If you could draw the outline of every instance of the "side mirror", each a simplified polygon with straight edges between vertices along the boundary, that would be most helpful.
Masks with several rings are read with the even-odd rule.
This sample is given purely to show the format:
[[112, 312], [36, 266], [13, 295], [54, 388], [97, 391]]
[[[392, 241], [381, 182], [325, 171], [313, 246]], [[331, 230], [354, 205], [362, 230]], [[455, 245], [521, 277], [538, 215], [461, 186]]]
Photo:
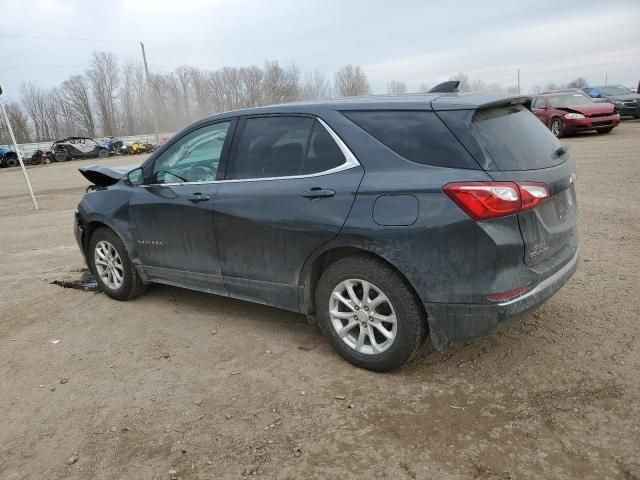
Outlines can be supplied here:
[[129, 172], [126, 176], [126, 179], [130, 185], [134, 186], [143, 185], [144, 183], [144, 173], [142, 167], [139, 167]]

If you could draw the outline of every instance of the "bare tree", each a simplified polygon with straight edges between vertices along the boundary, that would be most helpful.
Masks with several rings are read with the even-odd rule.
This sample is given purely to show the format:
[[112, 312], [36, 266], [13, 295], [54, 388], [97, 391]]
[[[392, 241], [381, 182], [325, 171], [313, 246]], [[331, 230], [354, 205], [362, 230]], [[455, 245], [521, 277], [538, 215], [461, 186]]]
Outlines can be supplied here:
[[544, 86], [544, 90], [547, 91], [557, 90], [558, 88], [558, 87], [555, 83], [551, 82], [549, 82]]
[[96, 135], [93, 110], [91, 104], [89, 80], [83, 75], [73, 75], [66, 80], [61, 85], [63, 97], [73, 117], [76, 124], [80, 125], [83, 130], [88, 136], [93, 137]]
[[92, 55], [91, 68], [88, 72], [89, 77], [95, 102], [98, 108], [98, 115], [101, 121], [103, 134], [107, 136], [115, 135], [116, 126], [116, 101], [115, 103], [116, 92], [119, 80], [118, 75], [118, 64], [116, 56], [112, 53], [94, 51]]
[[191, 80], [190, 70], [188, 66], [182, 65], [175, 70], [175, 76], [181, 97], [181, 104], [183, 117], [186, 121], [191, 120], [190, 92]]
[[418, 88], [419, 93], [428, 93], [431, 87], [427, 84], [423, 83], [421, 85], [420, 83], [419, 90]]
[[210, 113], [210, 104], [208, 100], [208, 93], [207, 76], [206, 72], [196, 67], [189, 67], [189, 71], [191, 79], [191, 83], [194, 107], [195, 111], [194, 116], [200, 119]]
[[307, 72], [300, 88], [300, 98], [306, 100], [317, 100], [329, 98], [331, 95], [331, 86], [325, 74], [318, 70], [313, 71], [315, 72]]
[[390, 94], [394, 95], [401, 94], [406, 94], [407, 92], [407, 88], [405, 83], [404, 82], [392, 80], [391, 82], [387, 83], [387, 93]]
[[367, 95], [371, 93], [371, 89], [365, 73], [359, 66], [347, 65], [335, 73], [335, 90], [338, 95], [343, 96], [354, 96]]
[[[5, 105], [5, 108], [15, 136], [18, 143], [27, 143], [31, 142], [31, 130], [29, 126], [29, 118], [21, 106], [18, 102], [10, 102]], [[11, 144], [11, 138], [6, 125], [4, 122], [4, 116], [0, 116], [0, 144]]]
[[35, 130], [35, 136], [37, 140], [51, 139], [51, 135], [47, 115], [47, 95], [46, 91], [31, 82], [21, 84], [22, 102], [30, 118]]
[[277, 61], [272, 62], [266, 61], [264, 69], [264, 75], [262, 93], [263, 91], [263, 100], [265, 104], [275, 104], [293, 101], [299, 99], [299, 69], [293, 64], [285, 69], [279, 66]]
[[243, 107], [254, 107], [262, 104], [262, 85], [264, 74], [260, 67], [255, 66], [240, 68], [239, 71], [239, 77], [241, 82], [243, 95]]
[[122, 72], [122, 81], [120, 85], [119, 94], [121, 110], [121, 120], [122, 130], [127, 133], [140, 131], [140, 112], [139, 114], [140, 105], [137, 101], [137, 97], [136, 93], [138, 90], [135, 85], [137, 78], [136, 71], [139, 67], [136, 62], [130, 61], [123, 65]]
[[589, 83], [588, 84], [587, 80], [582, 77], [578, 77], [567, 84], [568, 89], [569, 88], [582, 88], [587, 87]]

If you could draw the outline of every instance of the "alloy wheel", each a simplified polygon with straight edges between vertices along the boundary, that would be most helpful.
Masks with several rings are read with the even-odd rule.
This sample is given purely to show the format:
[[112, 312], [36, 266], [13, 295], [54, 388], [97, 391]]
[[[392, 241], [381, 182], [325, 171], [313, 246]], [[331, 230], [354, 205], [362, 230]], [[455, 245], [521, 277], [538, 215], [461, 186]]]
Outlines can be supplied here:
[[562, 121], [558, 119], [556, 119], [552, 122], [551, 127], [551, 131], [554, 136], [559, 137], [561, 133], [562, 127]]
[[351, 348], [362, 354], [379, 354], [390, 348], [396, 338], [397, 330], [397, 320], [395, 311], [390, 301], [380, 288], [367, 281], [360, 279], [349, 279], [341, 282], [333, 290], [329, 302], [329, 313], [331, 322], [339, 338]]
[[96, 244], [94, 251], [94, 261], [98, 276], [107, 287], [113, 290], [117, 290], [122, 286], [124, 278], [124, 267], [120, 255], [114, 246], [107, 241], [102, 240]]

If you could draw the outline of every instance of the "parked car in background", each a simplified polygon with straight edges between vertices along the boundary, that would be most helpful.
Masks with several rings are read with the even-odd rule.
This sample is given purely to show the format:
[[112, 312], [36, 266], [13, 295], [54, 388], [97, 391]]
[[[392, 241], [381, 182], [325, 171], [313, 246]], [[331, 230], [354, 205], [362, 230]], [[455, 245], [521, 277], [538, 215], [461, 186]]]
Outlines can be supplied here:
[[533, 98], [531, 107], [532, 111], [551, 131], [557, 137], [577, 132], [594, 130], [599, 133], [605, 134], [611, 132], [620, 122], [620, 116], [616, 113], [614, 105], [607, 103], [599, 103], [592, 100], [583, 93], [562, 92], [549, 93], [538, 95]]
[[0, 146], [0, 168], [12, 167], [19, 166], [19, 161], [17, 155], [15, 151], [6, 147]]
[[61, 162], [77, 158], [97, 158], [95, 157], [105, 158], [110, 155], [110, 150], [102, 144], [98, 143], [95, 139], [87, 137], [70, 137], [53, 142], [51, 149], [53, 151], [55, 161]]
[[634, 93], [629, 89], [621, 85], [611, 85], [607, 86], [589, 86], [582, 89], [586, 94], [595, 99], [603, 99], [613, 104], [621, 116], [632, 116], [637, 119], [640, 118], [640, 94]]
[[205, 118], [185, 128], [137, 168], [125, 171], [96, 166], [80, 170], [93, 183], [76, 209], [74, 226], [77, 242], [102, 290], [113, 299], [126, 300], [141, 294], [149, 282], [165, 283], [301, 312], [317, 323], [339, 354], [357, 366], [377, 371], [393, 370], [411, 359], [428, 336], [435, 347], [442, 350], [449, 342], [490, 334], [505, 319], [537, 307], [551, 297], [576, 271], [578, 257], [577, 210], [575, 184], [576, 166], [567, 149], [530, 113], [528, 96], [451, 93], [362, 98], [291, 104], [234, 111]]

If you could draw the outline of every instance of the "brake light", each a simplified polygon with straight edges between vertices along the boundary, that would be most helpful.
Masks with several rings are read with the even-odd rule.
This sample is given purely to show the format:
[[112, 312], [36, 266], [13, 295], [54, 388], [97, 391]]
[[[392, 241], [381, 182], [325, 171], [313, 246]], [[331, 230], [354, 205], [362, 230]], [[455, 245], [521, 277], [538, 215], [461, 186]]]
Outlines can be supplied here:
[[475, 182], [461, 183], [449, 183], [442, 188], [443, 192], [474, 220], [485, 220], [514, 214], [534, 208], [549, 197], [549, 192], [545, 184], [528, 182]]

